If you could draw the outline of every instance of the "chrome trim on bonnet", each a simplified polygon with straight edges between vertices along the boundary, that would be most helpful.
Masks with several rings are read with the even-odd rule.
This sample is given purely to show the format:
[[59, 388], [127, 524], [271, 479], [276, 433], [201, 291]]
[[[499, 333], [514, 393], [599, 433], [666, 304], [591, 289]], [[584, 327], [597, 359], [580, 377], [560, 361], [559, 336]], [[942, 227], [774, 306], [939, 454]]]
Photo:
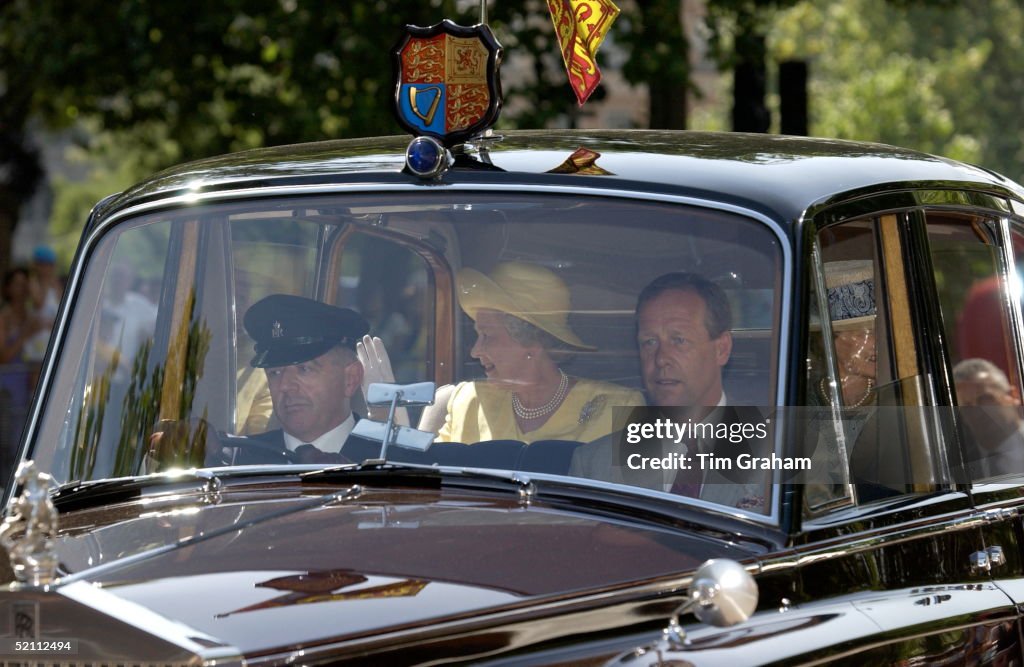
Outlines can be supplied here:
[[212, 636], [186, 625], [179, 621], [169, 619], [154, 612], [148, 608], [120, 597], [88, 582], [76, 582], [56, 588], [56, 593], [175, 645], [203, 659], [205, 665], [212, 661], [236, 661], [241, 663], [243, 656], [238, 648], [224, 643]]

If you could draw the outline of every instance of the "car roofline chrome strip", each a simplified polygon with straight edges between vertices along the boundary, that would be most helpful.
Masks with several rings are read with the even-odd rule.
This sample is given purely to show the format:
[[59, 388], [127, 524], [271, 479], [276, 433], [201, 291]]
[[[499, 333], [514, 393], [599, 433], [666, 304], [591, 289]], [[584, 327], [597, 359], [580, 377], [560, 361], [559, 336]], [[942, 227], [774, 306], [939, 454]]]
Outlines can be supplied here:
[[873, 529], [852, 540], [844, 535], [808, 545], [794, 547], [793, 551], [760, 561], [764, 572], [780, 568], [803, 567], [813, 563], [847, 557], [936, 535], [977, 528], [991, 522], [990, 516], [968, 508], [935, 517], [908, 522], [894, 527], [890, 526]]
[[[425, 192], [423, 184], [395, 184], [347, 183], [343, 184], [290, 185], [261, 188], [246, 188], [203, 193], [188, 193], [127, 207], [100, 221], [82, 241], [77, 263], [66, 287], [67, 294], [75, 295], [79, 289], [86, 257], [109, 228], [126, 218], [173, 207], [225, 202], [250, 198], [271, 198], [277, 196], [316, 195], [337, 195], [390, 192], [416, 193], [437, 192], [474, 192], [537, 193], [625, 199], [687, 205], [731, 213], [755, 220], [768, 226], [775, 235], [782, 252], [782, 278], [779, 329], [776, 345], [777, 353], [775, 403], [779, 404], [785, 396], [791, 319], [791, 295], [793, 282], [793, 248], [787, 235], [779, 221], [759, 211], [723, 201], [692, 196], [650, 192], [625, 188], [596, 189], [592, 187], [537, 184], [524, 185], [483, 183], [462, 183], [429, 187], [433, 189]], [[772, 486], [771, 513], [766, 515], [737, 510], [745, 516], [770, 525], [778, 525], [781, 515], [779, 499], [781, 473], [776, 471]], [[37, 434], [37, 427], [43, 401], [36, 401], [29, 416], [24, 442], [33, 442]], [[40, 375], [44, 383], [39, 388], [39, 396], [47, 396], [53, 379], [55, 355], [50, 355]], [[71, 322], [65, 311], [59, 317], [54, 340], [59, 342], [55, 349], [62, 346]], [[69, 312], [72, 299], [66, 299], [65, 307]]]

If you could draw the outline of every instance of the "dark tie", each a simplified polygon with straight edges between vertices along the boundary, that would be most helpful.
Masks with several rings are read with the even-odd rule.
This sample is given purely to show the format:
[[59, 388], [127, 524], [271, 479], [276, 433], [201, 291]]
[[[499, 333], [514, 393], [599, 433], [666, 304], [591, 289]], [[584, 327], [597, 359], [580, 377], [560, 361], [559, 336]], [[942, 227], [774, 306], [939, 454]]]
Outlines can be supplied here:
[[695, 440], [687, 440], [686, 442], [690, 459], [690, 469], [679, 469], [673, 482], [670, 492], [678, 495], [695, 498], [699, 498], [703, 477], [703, 472], [700, 468], [694, 455], [697, 451], [697, 444]]
[[350, 461], [339, 453], [336, 454], [324, 452], [313, 445], [308, 443], [304, 443], [295, 449], [295, 453], [300, 463], [326, 464], [337, 463], [350, 463]]
[[701, 471], [692, 469], [686, 470], [682, 469], [678, 471], [670, 491], [671, 493], [688, 497], [699, 498], [701, 487], [701, 480], [702, 476]]

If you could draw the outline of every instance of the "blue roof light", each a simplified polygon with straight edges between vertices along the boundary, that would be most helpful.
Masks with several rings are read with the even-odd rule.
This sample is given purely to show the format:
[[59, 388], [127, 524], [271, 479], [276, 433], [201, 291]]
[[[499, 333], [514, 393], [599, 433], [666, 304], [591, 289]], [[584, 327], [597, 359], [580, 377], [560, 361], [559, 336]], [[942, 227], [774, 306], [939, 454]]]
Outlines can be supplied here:
[[450, 157], [444, 146], [434, 138], [425, 136], [413, 138], [408, 147], [406, 153], [406, 165], [411, 172], [422, 178], [437, 178], [447, 169], [450, 163]]

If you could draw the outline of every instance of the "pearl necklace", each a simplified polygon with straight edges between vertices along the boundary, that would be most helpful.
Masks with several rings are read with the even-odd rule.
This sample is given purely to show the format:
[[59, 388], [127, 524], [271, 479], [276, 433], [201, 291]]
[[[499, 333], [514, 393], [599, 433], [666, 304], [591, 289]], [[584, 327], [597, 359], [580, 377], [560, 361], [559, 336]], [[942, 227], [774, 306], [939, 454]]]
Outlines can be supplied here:
[[[857, 402], [844, 407], [853, 408], [861, 407], [872, 393], [874, 386], [874, 379], [869, 377], [867, 380], [867, 388], [865, 392]], [[819, 383], [819, 387], [822, 397], [831, 404], [831, 396], [826, 384], [827, 378], [823, 377]]]
[[517, 393], [512, 392], [512, 405], [516, 416], [524, 420], [532, 420], [549, 414], [557, 409], [568, 393], [569, 378], [560, 368], [559, 371], [561, 377], [559, 385], [551, 399], [545, 405], [535, 408], [526, 408], [522, 403]]

